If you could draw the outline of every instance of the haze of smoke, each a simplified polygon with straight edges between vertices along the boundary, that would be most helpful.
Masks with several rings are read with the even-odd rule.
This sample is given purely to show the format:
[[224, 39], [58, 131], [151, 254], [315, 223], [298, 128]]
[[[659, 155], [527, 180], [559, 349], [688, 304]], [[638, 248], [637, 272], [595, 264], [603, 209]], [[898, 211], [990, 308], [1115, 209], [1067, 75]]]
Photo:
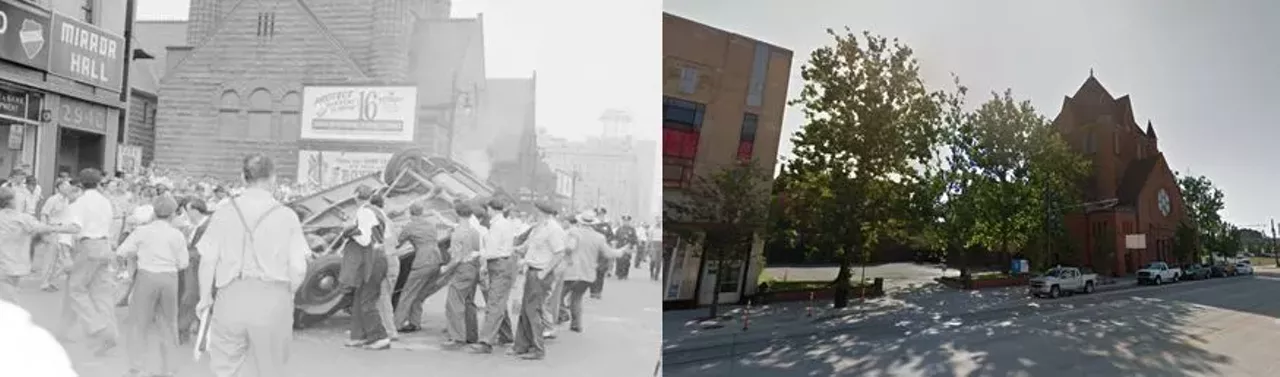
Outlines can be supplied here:
[[492, 164], [487, 152], [483, 150], [473, 150], [464, 152], [461, 155], [461, 160], [462, 164], [470, 169], [481, 179], [488, 180]]

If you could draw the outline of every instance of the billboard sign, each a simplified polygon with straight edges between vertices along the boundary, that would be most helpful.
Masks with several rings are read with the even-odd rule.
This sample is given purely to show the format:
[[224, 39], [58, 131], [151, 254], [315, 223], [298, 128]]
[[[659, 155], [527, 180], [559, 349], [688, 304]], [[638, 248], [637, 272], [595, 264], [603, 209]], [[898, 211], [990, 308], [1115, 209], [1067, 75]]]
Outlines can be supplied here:
[[307, 140], [414, 142], [417, 98], [416, 87], [404, 86], [309, 86], [303, 88], [303, 102], [300, 139]]
[[52, 34], [48, 64], [49, 72], [97, 87], [117, 92], [121, 91], [124, 60], [126, 56], [124, 38], [93, 25], [85, 23], [55, 11], [52, 20]]
[[374, 173], [382, 172], [386, 167], [392, 155], [391, 153], [300, 150], [299, 152], [297, 181], [303, 184], [327, 187], [346, 182]]
[[49, 63], [50, 17], [40, 14], [28, 11], [10, 2], [0, 1], [0, 59], [43, 70], [47, 69]]

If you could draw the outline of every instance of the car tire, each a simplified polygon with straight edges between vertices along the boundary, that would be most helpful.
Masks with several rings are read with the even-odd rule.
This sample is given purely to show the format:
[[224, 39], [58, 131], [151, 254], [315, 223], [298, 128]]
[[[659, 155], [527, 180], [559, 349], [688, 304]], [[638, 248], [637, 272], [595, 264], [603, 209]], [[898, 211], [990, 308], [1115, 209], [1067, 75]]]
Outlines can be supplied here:
[[1153, 284], [1158, 286], [1161, 285], [1162, 285], [1162, 281], [1160, 277], [1158, 276], [1156, 276], [1153, 280]]
[[1060, 289], [1059, 287], [1055, 285], [1056, 286], [1052, 286], [1049, 293], [1049, 297], [1052, 298], [1056, 298], [1060, 297]]
[[1095, 289], [1094, 284], [1093, 282], [1086, 282], [1085, 289], [1084, 287], [1084, 292], [1085, 294], [1089, 294], [1093, 293]]

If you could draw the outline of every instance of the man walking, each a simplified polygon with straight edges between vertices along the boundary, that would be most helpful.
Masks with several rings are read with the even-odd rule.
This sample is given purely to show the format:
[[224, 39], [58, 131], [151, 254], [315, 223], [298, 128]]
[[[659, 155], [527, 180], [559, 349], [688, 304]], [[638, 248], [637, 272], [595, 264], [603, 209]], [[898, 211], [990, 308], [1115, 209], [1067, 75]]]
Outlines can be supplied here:
[[[155, 198], [152, 205], [155, 211], [155, 220], [140, 226], [125, 239], [117, 251], [117, 255], [123, 258], [136, 258], [137, 272], [129, 305], [128, 357], [130, 368], [129, 375], [138, 375], [144, 372], [149, 353], [158, 349], [160, 362], [159, 370], [146, 375], [161, 376], [173, 376], [176, 372], [177, 364], [173, 356], [177, 346], [178, 295], [179, 271], [188, 267], [190, 258], [185, 237], [170, 221], [178, 206], [174, 199], [168, 195]], [[154, 338], [159, 344], [151, 343]]]
[[570, 330], [576, 332], [582, 332], [582, 301], [584, 295], [598, 277], [598, 264], [601, 259], [606, 260], [620, 256], [622, 252], [609, 246], [603, 234], [596, 230], [597, 221], [593, 213], [581, 213], [577, 218], [577, 224], [568, 231], [568, 264], [565, 274], [565, 293], [568, 297], [569, 310], [571, 321]]
[[[75, 228], [74, 236], [75, 250], [63, 310], [71, 312], [63, 315], [64, 321], [77, 321], [97, 344], [95, 355], [103, 356], [117, 345], [118, 332], [114, 313], [115, 301], [115, 283], [109, 269], [112, 256], [109, 231], [114, 214], [112, 203], [98, 190], [103, 175], [98, 169], [86, 168], [79, 173], [78, 181], [83, 192], [69, 207], [71, 226]], [[65, 331], [71, 327], [71, 323], [64, 323], [60, 330]]]
[[622, 218], [622, 224], [616, 231], [616, 236], [618, 247], [624, 251], [623, 255], [617, 258], [615, 273], [619, 280], [626, 280], [629, 276], [629, 272], [631, 268], [631, 258], [638, 246], [638, 240], [636, 230], [632, 225], [630, 216], [624, 215]]
[[665, 262], [663, 255], [663, 238], [661, 222], [655, 222], [646, 232], [648, 235], [648, 247], [649, 271], [651, 280], [658, 282], [662, 266]]
[[471, 346], [474, 353], [491, 353], [494, 345], [509, 342], [513, 336], [508, 315], [508, 302], [517, 267], [513, 255], [515, 227], [504, 215], [504, 204], [497, 199], [491, 199], [486, 206], [489, 219], [489, 228], [485, 235], [482, 248], [479, 256], [487, 272], [485, 288], [485, 316], [478, 343]]
[[477, 307], [475, 301], [475, 295], [479, 278], [479, 252], [482, 248], [482, 235], [483, 230], [474, 214], [479, 210], [468, 203], [460, 202], [454, 205], [460, 222], [450, 235], [450, 260], [441, 270], [443, 276], [449, 277], [450, 281], [446, 305], [447, 333], [446, 347], [455, 349], [467, 344], [475, 344], [478, 340]]
[[[211, 321], [208, 337], [209, 364], [215, 376], [224, 377], [248, 375], [267, 376], [285, 376], [289, 345], [292, 341], [293, 295], [304, 281], [309, 250], [298, 217], [272, 196], [276, 178], [274, 161], [262, 154], [254, 153], [243, 159], [243, 177], [248, 187], [241, 194], [211, 216], [206, 231], [197, 244], [200, 255], [199, 287], [200, 299], [197, 309], [203, 320]], [[212, 308], [211, 318], [204, 317], [208, 308]]]
[[442, 266], [444, 262], [439, 248], [438, 225], [426, 212], [422, 204], [414, 202], [409, 209], [412, 219], [399, 234], [397, 244], [410, 243], [414, 250], [414, 260], [395, 311], [395, 323], [401, 332], [413, 332], [421, 330], [422, 305], [432, 292], [428, 290], [429, 286], [439, 286], [435, 282], [441, 278]]
[[345, 241], [342, 264], [339, 276], [340, 283], [344, 290], [355, 292], [350, 310], [352, 316], [349, 341], [345, 345], [349, 347], [363, 347], [380, 350], [389, 348], [390, 342], [389, 335], [381, 320], [377, 307], [381, 289], [381, 283], [387, 273], [388, 264], [382, 246], [385, 226], [369, 203], [374, 191], [370, 187], [362, 185], [356, 189], [357, 196], [360, 206], [356, 211], [356, 224], [348, 233], [351, 238]]
[[523, 261], [525, 281], [520, 315], [516, 332], [513, 353], [526, 360], [542, 359], [545, 355], [544, 330], [550, 328], [544, 323], [545, 317], [544, 308], [555, 278], [565, 250], [565, 232], [553, 218], [556, 211], [549, 203], [539, 202], [535, 206], [539, 210], [527, 240], [521, 247], [526, 248]]

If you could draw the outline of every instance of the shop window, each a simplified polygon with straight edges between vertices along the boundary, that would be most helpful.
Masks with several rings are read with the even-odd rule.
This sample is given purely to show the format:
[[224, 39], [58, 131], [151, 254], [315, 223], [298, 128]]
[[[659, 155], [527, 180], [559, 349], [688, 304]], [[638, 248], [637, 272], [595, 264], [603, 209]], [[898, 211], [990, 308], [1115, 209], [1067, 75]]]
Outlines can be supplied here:
[[220, 136], [224, 138], [237, 138], [243, 136], [244, 124], [239, 121], [240, 103], [240, 98], [235, 91], [229, 90], [223, 93], [220, 99], [219, 105], [218, 126]]
[[254, 91], [250, 97], [250, 105], [248, 131], [247, 136], [252, 140], [272, 140], [273, 132], [271, 121], [272, 117], [272, 98], [268, 90], [260, 88]]
[[301, 125], [300, 123], [301, 97], [297, 92], [289, 92], [282, 98], [281, 105], [281, 113], [280, 126], [278, 129], [277, 140], [291, 141], [295, 141], [299, 138]]

